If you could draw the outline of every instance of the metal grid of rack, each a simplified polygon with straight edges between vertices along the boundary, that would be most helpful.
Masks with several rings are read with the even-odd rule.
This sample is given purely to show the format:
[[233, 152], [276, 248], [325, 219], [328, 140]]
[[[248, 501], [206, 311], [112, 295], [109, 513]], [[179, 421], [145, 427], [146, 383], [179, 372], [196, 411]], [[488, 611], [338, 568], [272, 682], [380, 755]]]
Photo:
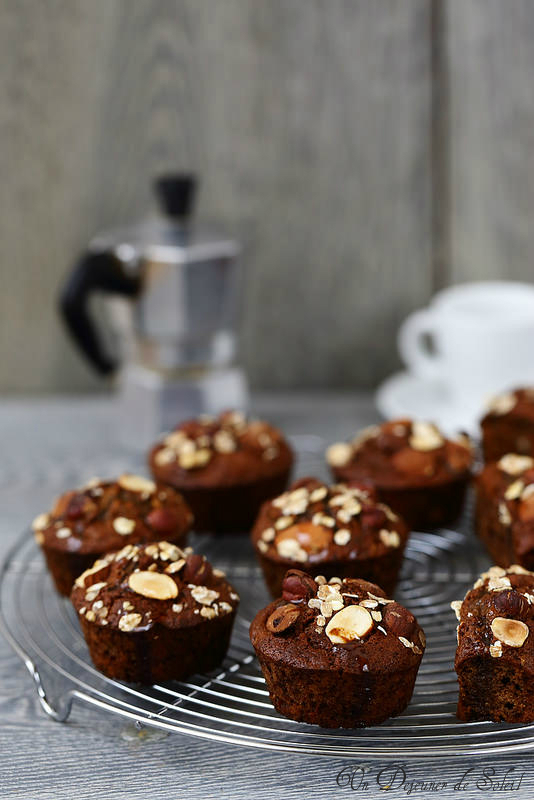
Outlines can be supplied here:
[[[427, 647], [410, 705], [403, 714], [379, 726], [365, 729], [327, 731], [283, 718], [273, 709], [248, 638], [248, 626], [255, 612], [269, 601], [247, 537], [194, 536], [192, 544], [225, 572], [241, 594], [241, 604], [228, 654], [222, 666], [211, 674], [197, 675], [187, 681], [144, 687], [123, 684], [101, 675], [92, 665], [72, 607], [55, 593], [40, 554], [29, 533], [22, 537], [5, 560], [0, 577], [0, 619], [2, 630], [31, 673], [44, 711], [57, 721], [65, 720], [80, 701], [152, 728], [259, 748], [303, 752], [339, 758], [379, 758], [392, 749], [406, 757], [483, 754], [531, 749], [534, 745], [534, 725], [510, 725], [485, 722], [461, 723], [455, 716], [457, 688], [453, 667], [456, 621], [449, 601], [460, 598], [489, 562], [472, 538], [466, 520], [457, 530], [413, 533], [409, 543], [396, 598], [414, 612], [427, 634]], [[300, 473], [320, 473], [315, 447], [301, 455]]]

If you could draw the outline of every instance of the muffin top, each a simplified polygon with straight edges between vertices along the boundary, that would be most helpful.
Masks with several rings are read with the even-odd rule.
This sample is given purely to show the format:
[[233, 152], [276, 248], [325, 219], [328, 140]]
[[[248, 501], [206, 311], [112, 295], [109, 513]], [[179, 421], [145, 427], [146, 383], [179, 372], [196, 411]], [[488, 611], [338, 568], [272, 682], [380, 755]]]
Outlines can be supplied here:
[[486, 497], [491, 497], [497, 508], [497, 513], [499, 521], [502, 525], [511, 527], [515, 552], [519, 555], [523, 555], [534, 549], [534, 459], [528, 456], [513, 454], [506, 454], [497, 461], [487, 464], [478, 475], [476, 480], [478, 488], [483, 491]]
[[396, 602], [387, 598], [382, 590], [374, 584], [361, 579], [349, 578], [344, 579], [334, 578], [327, 582], [321, 575], [314, 578], [298, 569], [286, 572], [283, 585], [283, 596], [260, 611], [251, 624], [250, 633], [253, 646], [263, 657], [297, 667], [309, 669], [338, 669], [353, 673], [365, 672], [382, 673], [407, 670], [419, 664], [425, 648], [425, 636], [412, 613]]
[[467, 659], [488, 656], [498, 659], [504, 656], [519, 667], [526, 668], [534, 674], [534, 635], [530, 636], [534, 627], [534, 574], [517, 565], [513, 565], [506, 569], [495, 566], [483, 573], [462, 601], [454, 601], [451, 605], [459, 620], [458, 633], [458, 647], [455, 664], [456, 668]]
[[288, 491], [276, 498], [263, 504], [252, 533], [253, 543], [259, 552], [276, 561], [289, 563], [318, 564], [328, 561], [365, 559], [381, 556], [391, 550], [404, 546], [408, 537], [408, 530], [403, 521], [387, 506], [377, 502], [373, 488], [360, 485], [337, 484], [329, 486], [314, 478], [308, 477], [295, 482]]
[[106, 555], [78, 577], [72, 590], [71, 599], [78, 614], [90, 622], [103, 626], [111, 626], [125, 632], [145, 631], [158, 624], [171, 628], [186, 628], [236, 611], [240, 598], [220, 570], [213, 569], [205, 557], [192, 553], [191, 548], [181, 549], [172, 543], [161, 541], [143, 545], [127, 545], [118, 552]]
[[473, 462], [473, 455], [469, 438], [461, 433], [456, 440], [446, 439], [434, 424], [406, 419], [398, 419], [364, 429], [351, 442], [334, 444], [329, 447], [326, 454], [327, 460], [336, 477], [341, 480], [369, 480], [379, 488], [393, 488], [440, 485], [454, 479], [468, 476]]
[[149, 454], [149, 462], [152, 472], [156, 478], [183, 488], [198, 487], [228, 486], [252, 483], [258, 480], [278, 475], [291, 467], [293, 460], [292, 451], [280, 431], [264, 421], [256, 420], [248, 421], [240, 412], [228, 411], [216, 417], [204, 416], [183, 422], [173, 431], [156, 444]]
[[67, 492], [58, 498], [51, 512], [40, 514], [32, 524], [36, 540], [40, 545], [68, 552], [97, 555], [122, 548], [126, 544], [156, 541], [164, 536], [170, 539], [181, 539], [190, 528], [193, 521], [192, 513], [183, 498], [176, 490], [140, 476], [124, 474], [115, 481], [108, 481], [95, 478], [79, 489]]
[[530, 422], [534, 422], [534, 387], [526, 387], [500, 394], [492, 398], [489, 403], [487, 408], [487, 412], [483, 419], [481, 424], [490, 423], [499, 419], [521, 420]]

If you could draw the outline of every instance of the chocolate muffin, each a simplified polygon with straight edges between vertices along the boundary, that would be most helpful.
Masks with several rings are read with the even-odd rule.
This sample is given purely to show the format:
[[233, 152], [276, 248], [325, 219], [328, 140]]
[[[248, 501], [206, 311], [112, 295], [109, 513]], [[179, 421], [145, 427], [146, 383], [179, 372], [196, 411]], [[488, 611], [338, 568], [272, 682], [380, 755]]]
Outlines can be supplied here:
[[458, 641], [455, 664], [459, 685], [457, 716], [462, 720], [486, 720], [516, 722], [534, 722], [534, 696], [532, 689], [534, 678], [534, 636], [529, 636], [534, 628], [534, 575], [516, 564], [506, 569], [494, 566], [478, 580], [463, 600], [451, 604], [459, 620]]
[[204, 417], [184, 422], [155, 446], [149, 454], [150, 469], [156, 479], [176, 487], [183, 493], [195, 516], [195, 530], [213, 532], [241, 532], [250, 530], [262, 502], [282, 492], [287, 485], [293, 461], [292, 451], [280, 432], [265, 421], [248, 421], [239, 412], [226, 412], [217, 417]]
[[501, 394], [491, 400], [486, 414], [481, 421], [482, 435], [482, 448], [485, 461], [494, 461], [508, 453], [516, 453], [524, 455], [534, 456], [534, 387], [518, 389], [514, 391]]
[[379, 500], [392, 508], [413, 528], [426, 528], [452, 524], [460, 514], [471, 473], [473, 454], [468, 437], [462, 434], [455, 440], [445, 438], [434, 424], [406, 419], [398, 419], [365, 429], [351, 442], [334, 444], [327, 451], [327, 459], [336, 480], [347, 483], [351, 481], [368, 481], [374, 486]]
[[313, 574], [321, 573], [328, 578], [359, 577], [381, 585], [389, 595], [394, 591], [408, 536], [408, 529], [404, 522], [386, 506], [377, 501], [372, 488], [339, 484], [329, 486], [313, 478], [305, 478], [294, 483], [288, 491], [263, 505], [252, 532], [252, 541], [268, 587], [273, 597], [281, 596], [283, 578], [288, 569], [294, 568]]
[[69, 596], [75, 578], [92, 565], [96, 559], [108, 552], [119, 550], [125, 545], [157, 541], [164, 537], [175, 544], [184, 545], [193, 520], [192, 513], [181, 495], [172, 488], [135, 475], [124, 474], [115, 481], [94, 479], [82, 488], [67, 492], [58, 498], [51, 512], [40, 514], [33, 522], [35, 539], [41, 547], [58, 593]]
[[193, 554], [189, 548], [182, 550], [174, 544], [164, 541], [145, 545], [127, 545], [119, 552], [106, 555], [76, 579], [71, 598], [78, 617], [95, 667], [111, 678], [145, 684], [170, 680], [182, 680], [195, 673], [210, 671], [219, 665], [227, 652], [239, 598], [220, 570], [213, 569], [203, 556]]
[[409, 702], [425, 646], [425, 636], [415, 618], [407, 609], [389, 599], [378, 586], [360, 579], [332, 579], [327, 583], [322, 575], [313, 580], [306, 572], [290, 571], [284, 580], [282, 597], [260, 611], [251, 623], [250, 634], [274, 707], [284, 716], [328, 728], [349, 728], [377, 724], [402, 712]]
[[486, 465], [476, 478], [475, 485], [475, 529], [478, 536], [484, 543], [493, 561], [502, 567], [518, 564], [529, 569], [534, 569], [534, 459], [528, 456], [513, 454], [507, 454], [498, 461]]

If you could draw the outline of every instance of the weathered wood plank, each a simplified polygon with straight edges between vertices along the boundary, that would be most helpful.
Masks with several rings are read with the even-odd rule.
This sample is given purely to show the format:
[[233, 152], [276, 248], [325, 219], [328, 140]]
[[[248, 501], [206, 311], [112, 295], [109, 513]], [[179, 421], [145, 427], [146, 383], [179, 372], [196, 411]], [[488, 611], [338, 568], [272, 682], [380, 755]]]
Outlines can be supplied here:
[[266, 386], [317, 385], [370, 385], [395, 366], [395, 330], [406, 312], [424, 303], [431, 291], [429, 4], [422, 0], [370, 2], [366, 0], [292, 0], [260, 4], [253, 0], [223, 0], [215, 4], [190, 0], [51, 0], [37, 5], [29, 0], [6, 0], [0, 10], [0, 56], [7, 97], [0, 107], [4, 200], [0, 223], [4, 277], [0, 306], [0, 387], [7, 390], [44, 390], [86, 388], [98, 385], [65, 338], [53, 310], [56, 287], [72, 259], [95, 230], [145, 212], [150, 205], [148, 180], [157, 171], [189, 165], [203, 173], [200, 211], [235, 228], [247, 240], [247, 283], [241, 347], [254, 384]]
[[534, 205], [534, 49], [534, 5], [528, 0], [453, 0], [447, 4], [448, 61], [450, 70], [451, 218], [451, 277], [455, 280], [488, 278], [533, 279], [532, 254], [534, 250], [534, 226], [532, 222]]

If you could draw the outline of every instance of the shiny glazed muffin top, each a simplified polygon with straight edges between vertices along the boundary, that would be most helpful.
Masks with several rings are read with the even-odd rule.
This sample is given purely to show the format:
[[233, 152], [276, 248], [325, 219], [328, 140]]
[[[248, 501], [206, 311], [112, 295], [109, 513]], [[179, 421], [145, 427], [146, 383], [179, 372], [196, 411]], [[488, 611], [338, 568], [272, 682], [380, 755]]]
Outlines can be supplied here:
[[458, 630], [458, 647], [455, 664], [456, 668], [466, 660], [485, 656], [495, 659], [505, 658], [534, 675], [534, 637], [532, 633], [534, 626], [534, 574], [517, 565], [512, 565], [506, 569], [495, 566], [483, 573], [462, 601], [454, 601], [451, 605], [459, 621]]
[[280, 431], [263, 420], [248, 420], [240, 412], [228, 411], [216, 417], [204, 416], [183, 422], [154, 446], [149, 455], [149, 463], [153, 474], [156, 478], [180, 487], [218, 487], [245, 484], [278, 475], [290, 469], [293, 461], [292, 451]]
[[482, 426], [486, 423], [500, 418], [517, 419], [534, 422], [534, 387], [526, 387], [497, 395], [490, 400], [487, 408], [487, 412], [482, 421]]
[[419, 664], [426, 644], [424, 633], [411, 612], [393, 600], [386, 597], [381, 588], [365, 580], [353, 578], [332, 578], [328, 583], [322, 575], [315, 578], [299, 570], [290, 570], [285, 575], [282, 597], [260, 611], [251, 624], [250, 633], [252, 644], [261, 655], [276, 661], [308, 669], [339, 669], [354, 673], [364, 672], [381, 673], [407, 670]]
[[331, 560], [348, 559], [364, 559], [383, 556], [389, 551], [404, 546], [408, 536], [406, 524], [387, 506], [378, 502], [371, 487], [340, 484], [328, 485], [314, 478], [303, 478], [293, 484], [287, 492], [263, 504], [252, 533], [253, 543], [259, 552], [276, 561], [290, 561], [315, 564]]
[[192, 526], [193, 516], [183, 497], [174, 489], [137, 475], [123, 474], [115, 481], [94, 479], [79, 489], [69, 491], [60, 496], [50, 512], [40, 514], [33, 522], [34, 535], [38, 544], [58, 550], [83, 554], [99, 554], [120, 549], [126, 544], [159, 540], [164, 536], [171, 540], [181, 539]]
[[171, 628], [190, 627], [235, 612], [240, 598], [220, 570], [214, 569], [204, 557], [165, 541], [144, 545], [128, 545], [118, 552], [106, 555], [76, 579], [71, 597], [78, 614], [90, 622], [103, 627], [110, 626], [126, 633], [147, 630], [158, 624]]
[[364, 429], [352, 441], [334, 444], [329, 447], [326, 454], [327, 460], [338, 480], [368, 480], [380, 488], [395, 488], [439, 485], [455, 479], [468, 477], [473, 463], [473, 455], [469, 438], [461, 433], [455, 440], [446, 438], [433, 423], [405, 419], [398, 419]]

